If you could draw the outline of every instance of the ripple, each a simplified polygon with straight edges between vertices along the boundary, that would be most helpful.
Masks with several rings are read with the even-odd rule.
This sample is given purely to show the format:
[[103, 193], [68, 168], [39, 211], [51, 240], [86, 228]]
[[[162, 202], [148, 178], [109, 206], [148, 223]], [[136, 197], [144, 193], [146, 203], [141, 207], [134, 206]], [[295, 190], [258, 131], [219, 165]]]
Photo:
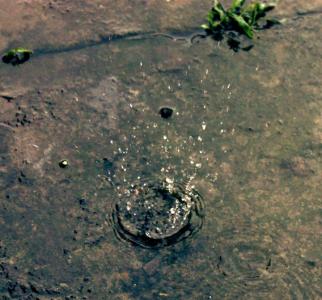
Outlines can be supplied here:
[[276, 243], [278, 237], [272, 233], [269, 239], [267, 232], [263, 231], [259, 226], [246, 222], [246, 224], [239, 224], [234, 227], [227, 228], [221, 232], [217, 240], [219, 256], [216, 260], [214, 267], [218, 275], [214, 281], [218, 284], [216, 289], [218, 297], [222, 297], [230, 299], [259, 299], [270, 297], [278, 299], [315, 299], [320, 298], [318, 280], [314, 281], [308, 279], [318, 278], [318, 268], [307, 263], [291, 251], [289, 253], [279, 252]]
[[202, 227], [204, 214], [203, 209], [203, 201], [201, 196], [190, 183], [190, 180], [182, 183], [176, 182], [172, 179], [168, 177], [161, 180], [143, 180], [133, 183], [129, 187], [119, 191], [119, 196], [114, 205], [112, 216], [112, 223], [117, 237], [121, 239], [146, 248], [159, 248], [171, 245], [192, 236]]
[[220, 279], [222, 286], [222, 290], [225, 294], [225, 296], [235, 297], [248, 293], [249, 291], [264, 294], [269, 293], [271, 289], [271, 283], [269, 279], [269, 274], [267, 271], [272, 259], [272, 255], [269, 250], [256, 244], [256, 243], [244, 241], [245, 242], [240, 241], [226, 246], [223, 253], [218, 259], [217, 268], [222, 275]]

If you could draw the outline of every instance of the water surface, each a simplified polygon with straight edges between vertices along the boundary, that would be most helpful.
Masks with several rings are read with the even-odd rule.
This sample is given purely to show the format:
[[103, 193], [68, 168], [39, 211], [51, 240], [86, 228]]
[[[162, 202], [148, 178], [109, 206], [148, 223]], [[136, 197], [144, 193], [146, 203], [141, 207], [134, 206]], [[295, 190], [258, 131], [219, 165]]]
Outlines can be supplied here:
[[[285, 299], [321, 299], [321, 156], [322, 152], [321, 61], [321, 15], [317, 13], [289, 19], [287, 25], [258, 33], [254, 48], [248, 52], [233, 52], [226, 45], [207, 38], [194, 43], [157, 36], [148, 39], [120, 40], [41, 55], [18, 67], [1, 64], [1, 94], [13, 96], [11, 101], [1, 97], [0, 116], [0, 295], [5, 299]], [[145, 249], [121, 238], [113, 231], [112, 213], [121, 194], [139, 182], [160, 182], [166, 178], [187, 182], [202, 196], [204, 207], [203, 226], [195, 235], [163, 247]], [[196, 25], [197, 14], [189, 26], [167, 28], [158, 18], [150, 29], [185, 35]], [[26, 34], [36, 49], [54, 49], [34, 38], [30, 32]], [[160, 107], [171, 107], [174, 112], [170, 119], [160, 118]], [[153, 7], [142, 3], [133, 12], [153, 11]], [[68, 158], [69, 168], [61, 169], [57, 163]], [[167, 8], [166, 21], [175, 11], [173, 6]], [[74, 45], [88, 44], [88, 39]]]

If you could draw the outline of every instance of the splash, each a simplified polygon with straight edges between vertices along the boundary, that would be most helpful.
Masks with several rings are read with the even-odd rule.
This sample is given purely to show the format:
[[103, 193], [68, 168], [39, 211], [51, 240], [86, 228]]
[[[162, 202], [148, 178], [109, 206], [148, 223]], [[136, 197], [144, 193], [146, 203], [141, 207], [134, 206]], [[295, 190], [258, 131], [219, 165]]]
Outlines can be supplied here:
[[121, 192], [118, 200], [116, 201], [112, 217], [114, 228], [117, 235], [121, 239], [146, 248], [161, 248], [178, 242], [196, 233], [202, 227], [203, 217], [203, 201], [201, 196], [194, 188], [191, 184], [191, 180], [183, 184], [174, 181], [172, 178], [167, 177], [159, 181], [143, 181], [134, 183], [128, 188]]

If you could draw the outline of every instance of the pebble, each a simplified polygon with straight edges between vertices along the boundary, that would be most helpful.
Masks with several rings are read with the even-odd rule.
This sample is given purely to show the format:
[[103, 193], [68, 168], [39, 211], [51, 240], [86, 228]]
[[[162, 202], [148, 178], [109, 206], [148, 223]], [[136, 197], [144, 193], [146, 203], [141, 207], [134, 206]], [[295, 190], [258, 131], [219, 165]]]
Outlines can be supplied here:
[[159, 110], [159, 114], [160, 114], [162, 118], [167, 119], [171, 117], [173, 113], [173, 109], [172, 109], [168, 107], [164, 107]]

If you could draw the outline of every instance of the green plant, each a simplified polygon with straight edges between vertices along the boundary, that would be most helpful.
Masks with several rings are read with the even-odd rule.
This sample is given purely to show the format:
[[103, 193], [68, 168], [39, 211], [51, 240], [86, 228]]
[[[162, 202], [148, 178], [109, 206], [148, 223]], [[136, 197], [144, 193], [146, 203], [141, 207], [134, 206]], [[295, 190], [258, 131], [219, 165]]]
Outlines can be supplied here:
[[224, 31], [236, 31], [242, 34], [245, 34], [248, 38], [252, 39], [254, 35], [254, 29], [267, 28], [273, 25], [279, 21], [273, 20], [269, 20], [265, 26], [261, 26], [258, 21], [265, 16], [267, 12], [273, 9], [277, 4], [273, 2], [271, 3], [253, 2], [245, 6], [246, 0], [234, 0], [229, 8], [225, 9], [223, 5], [217, 0], [214, 0], [214, 4], [208, 14], [207, 19], [208, 23], [202, 25], [202, 28], [206, 30], [209, 34], [223, 34]]
[[31, 56], [33, 52], [30, 50], [23, 48], [19, 47], [21, 48], [15, 48], [10, 50], [3, 55], [2, 60], [5, 63], [15, 65], [21, 64], [27, 61]]

